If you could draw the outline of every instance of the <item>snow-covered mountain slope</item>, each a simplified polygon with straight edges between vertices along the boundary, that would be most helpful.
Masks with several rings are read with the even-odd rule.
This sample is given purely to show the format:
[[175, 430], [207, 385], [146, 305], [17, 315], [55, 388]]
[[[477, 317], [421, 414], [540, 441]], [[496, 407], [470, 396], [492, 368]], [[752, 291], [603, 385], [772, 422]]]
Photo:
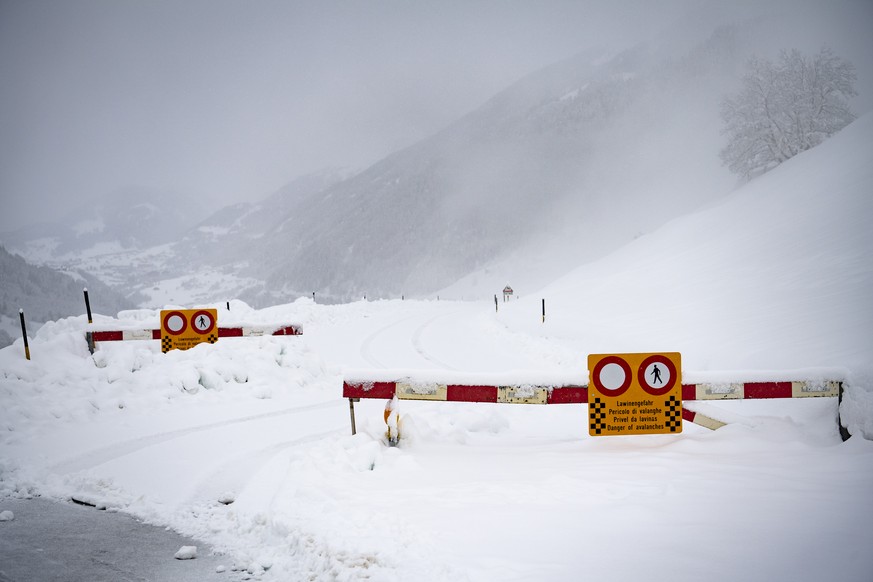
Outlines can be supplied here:
[[[505, 319], [515, 329], [542, 336], [572, 338], [582, 352], [680, 350], [692, 369], [792, 368], [839, 366], [873, 374], [873, 227], [873, 147], [873, 116], [869, 113], [817, 148], [800, 155], [706, 209], [679, 218], [595, 263], [584, 265], [549, 286], [507, 306]], [[547, 322], [540, 324], [541, 299], [547, 299]]]
[[592, 258], [652, 228], [683, 209], [694, 208], [729, 192], [733, 183], [718, 161], [717, 103], [741, 58], [734, 34], [721, 31], [688, 53], [672, 54], [644, 45], [608, 60], [586, 53], [521, 81], [441, 133], [393, 155], [299, 207], [291, 228], [264, 236], [261, 267], [270, 288], [347, 297], [430, 293], [530, 242], [538, 232], [573, 234], [582, 250], [574, 261]]
[[[736, 184], [717, 158], [722, 143], [719, 102], [736, 89], [750, 53], [770, 54], [777, 48], [826, 43], [836, 34], [824, 24], [793, 27], [791, 17], [781, 14], [772, 18], [719, 25], [703, 19], [693, 34], [671, 31], [612, 57], [587, 52], [530, 75], [440, 133], [390, 157], [305, 203], [294, 218], [294, 229], [265, 236], [260, 269], [270, 288], [305, 295], [312, 291], [344, 298], [430, 294], [486, 267], [510, 275], [538, 262], [530, 282], [541, 285], [583, 261], [595, 259], [673, 218], [725, 196]], [[486, 291], [467, 285], [465, 296]]]
[[[155, 252], [153, 248], [136, 254], [138, 264], [147, 265], [145, 272], [128, 274], [132, 284], [136, 284], [138, 275], [149, 274], [142, 292], [148, 297], [143, 305], [152, 306], [172, 303], [181, 305], [215, 301], [226, 301], [236, 298], [244, 299], [254, 305], [268, 305], [296, 298], [285, 294], [268, 292], [261, 274], [252, 265], [261, 262], [258, 241], [273, 229], [281, 231], [286, 222], [293, 221], [301, 204], [349, 176], [352, 172], [334, 168], [312, 173], [298, 178], [257, 203], [239, 203], [218, 210], [184, 233], [183, 237]], [[115, 269], [122, 269], [124, 258], [118, 256], [119, 260], [107, 265], [105, 260], [91, 261], [104, 272], [110, 273]]]
[[351, 175], [351, 171], [336, 169], [326, 169], [299, 177], [259, 202], [245, 202], [218, 209], [185, 233], [175, 246], [175, 251], [184, 262], [206, 264], [214, 267], [249, 261], [250, 242], [261, 238], [267, 233], [275, 229], [281, 230], [285, 222], [293, 220], [301, 204]]

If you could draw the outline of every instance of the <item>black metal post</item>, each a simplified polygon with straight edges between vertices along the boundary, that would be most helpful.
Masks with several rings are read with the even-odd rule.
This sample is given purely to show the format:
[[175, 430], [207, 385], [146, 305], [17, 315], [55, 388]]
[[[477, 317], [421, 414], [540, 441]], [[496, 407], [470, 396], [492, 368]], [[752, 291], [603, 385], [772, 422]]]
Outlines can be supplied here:
[[545, 299], [542, 299], [542, 322], [544, 323], [546, 315], [545, 303]]
[[86, 308], [88, 323], [91, 324], [93, 323], [92, 314], [89, 298], [89, 294], [87, 288], [82, 289], [84, 293], [84, 297]]
[[25, 353], [26, 359], [29, 360], [31, 359], [25, 322], [25, 318], [24, 313], [22, 308], [19, 311], [22, 334], [24, 343]]

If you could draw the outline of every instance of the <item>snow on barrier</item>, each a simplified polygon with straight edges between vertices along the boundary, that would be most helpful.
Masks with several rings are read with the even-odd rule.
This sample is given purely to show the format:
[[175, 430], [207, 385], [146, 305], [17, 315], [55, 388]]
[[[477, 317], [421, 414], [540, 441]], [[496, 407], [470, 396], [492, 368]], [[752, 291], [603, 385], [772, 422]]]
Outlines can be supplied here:
[[[450, 383], [432, 379], [412, 378], [407, 374], [396, 374], [397, 380], [390, 380], [384, 371], [377, 376], [345, 378], [343, 385], [343, 397], [349, 399], [352, 431], [355, 435], [354, 403], [362, 399], [388, 399], [483, 403], [539, 404], [588, 404], [588, 385], [569, 381], [522, 382], [476, 383], [467, 379]], [[682, 384], [682, 401], [833, 397], [842, 398], [842, 381], [780, 381], [774, 382], [703, 383]], [[681, 418], [709, 429], [715, 430], [727, 424], [683, 407]], [[838, 414], [838, 424], [844, 441], [850, 436], [842, 426]]]
[[[90, 331], [85, 334], [90, 352], [94, 353], [97, 343], [111, 341], [154, 340], [161, 340], [161, 329], [125, 329], [123, 330], [112, 330]], [[218, 327], [218, 337], [251, 337], [274, 336], [298, 336], [303, 334], [302, 326], [294, 324], [280, 324], [269, 326]]]

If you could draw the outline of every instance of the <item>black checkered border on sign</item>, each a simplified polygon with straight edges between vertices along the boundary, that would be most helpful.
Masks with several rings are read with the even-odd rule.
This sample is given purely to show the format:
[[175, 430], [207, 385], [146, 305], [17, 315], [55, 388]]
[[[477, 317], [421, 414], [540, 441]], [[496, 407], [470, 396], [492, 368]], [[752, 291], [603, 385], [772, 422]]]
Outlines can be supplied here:
[[675, 395], [671, 395], [665, 402], [666, 412], [666, 421], [665, 426], [672, 432], [676, 432], [680, 429], [682, 420], [681, 418], [682, 412], [682, 408], [681, 404]]
[[602, 434], [602, 431], [606, 429], [606, 424], [604, 421], [606, 417], [606, 413], [605, 411], [606, 405], [604, 401], [599, 398], [595, 397], [593, 401], [589, 403], [589, 423], [590, 430], [594, 432], [594, 434]]
[[173, 349], [173, 343], [172, 339], [168, 336], [163, 336], [161, 344], [161, 349], [163, 353], [166, 353], [172, 349]]
[[212, 344], [216, 343], [218, 339], [218, 335], [216, 334], [211, 334], [207, 337], [207, 341], [211, 344]]

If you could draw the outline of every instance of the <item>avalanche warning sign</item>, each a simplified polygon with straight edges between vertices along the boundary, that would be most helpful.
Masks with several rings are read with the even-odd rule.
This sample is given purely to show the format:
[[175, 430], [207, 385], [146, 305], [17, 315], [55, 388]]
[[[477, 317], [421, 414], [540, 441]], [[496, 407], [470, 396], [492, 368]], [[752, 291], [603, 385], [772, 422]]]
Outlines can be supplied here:
[[160, 315], [161, 321], [161, 348], [164, 353], [174, 349], [186, 350], [202, 342], [214, 343], [218, 340], [217, 317], [217, 309], [201, 309], [199, 310], [163, 310]]
[[589, 432], [590, 436], [641, 434], [676, 434], [682, 431], [681, 357], [679, 353], [634, 353], [630, 354], [610, 354], [588, 355], [589, 381]]

